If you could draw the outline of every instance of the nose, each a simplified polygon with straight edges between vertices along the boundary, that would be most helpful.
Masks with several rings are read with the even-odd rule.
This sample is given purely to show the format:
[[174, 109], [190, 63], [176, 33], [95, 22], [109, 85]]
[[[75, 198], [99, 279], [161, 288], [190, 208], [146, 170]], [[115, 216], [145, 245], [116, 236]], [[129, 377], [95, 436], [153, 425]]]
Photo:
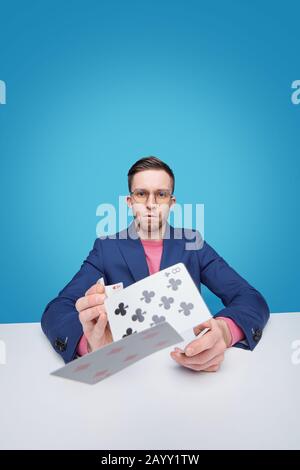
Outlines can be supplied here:
[[151, 207], [156, 205], [155, 196], [154, 194], [150, 193], [147, 201], [147, 208], [151, 208]]

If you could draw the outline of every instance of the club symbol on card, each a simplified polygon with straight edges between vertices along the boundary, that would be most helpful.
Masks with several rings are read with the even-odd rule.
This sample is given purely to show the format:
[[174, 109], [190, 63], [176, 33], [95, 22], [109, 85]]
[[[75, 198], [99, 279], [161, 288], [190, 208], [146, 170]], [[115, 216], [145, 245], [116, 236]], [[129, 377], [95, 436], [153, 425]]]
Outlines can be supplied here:
[[146, 303], [150, 303], [152, 298], [153, 297], [155, 296], [155, 292], [154, 291], [150, 291], [144, 290], [142, 293], [143, 297], [140, 298], [140, 300], [145, 300]]
[[126, 332], [122, 337], [123, 338], [135, 333], [137, 332], [135, 331], [133, 331], [132, 328], [128, 328], [127, 327]]
[[174, 301], [174, 298], [170, 297], [162, 296], [161, 299], [160, 299], [162, 303], [159, 304], [159, 306], [163, 306], [166, 310], [170, 309], [171, 305]]
[[127, 304], [125, 307], [123, 302], [118, 304], [118, 308], [116, 309], [115, 309], [114, 313], [117, 315], [121, 314], [119, 315], [123, 316], [126, 315], [128, 306]]
[[160, 323], [164, 322], [167, 319], [163, 316], [155, 315], [152, 316], [153, 323], [150, 324], [150, 326], [153, 326]]
[[146, 314], [145, 310], [144, 312], [141, 311], [143, 310], [139, 308], [135, 310], [135, 314], [133, 315], [132, 316], [132, 320], [135, 321], [143, 322], [144, 320], [144, 315]]
[[170, 288], [170, 286], [173, 291], [179, 290], [178, 289], [178, 288], [182, 283], [183, 282], [179, 279], [170, 278], [172, 279], [170, 279], [169, 280], [169, 285], [168, 283], [167, 288]]
[[183, 312], [185, 316], [187, 316], [191, 314], [191, 311], [194, 307], [195, 306], [191, 303], [181, 302], [180, 305], [181, 309], [178, 310], [178, 312]]

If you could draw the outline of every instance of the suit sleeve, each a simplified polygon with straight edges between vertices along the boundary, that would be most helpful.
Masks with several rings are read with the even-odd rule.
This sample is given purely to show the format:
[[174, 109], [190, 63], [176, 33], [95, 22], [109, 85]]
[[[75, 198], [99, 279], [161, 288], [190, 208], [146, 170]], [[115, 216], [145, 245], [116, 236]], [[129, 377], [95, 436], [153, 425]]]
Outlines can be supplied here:
[[205, 285], [216, 295], [220, 298], [225, 308], [221, 309], [214, 317], [220, 316], [229, 318], [235, 322], [243, 331], [245, 335], [245, 341], [236, 343], [236, 346], [248, 349], [253, 350], [261, 338], [263, 329], [269, 318], [270, 313], [269, 308], [263, 296], [230, 266], [208, 243], [204, 242], [202, 248], [197, 252], [200, 266], [200, 276], [201, 282]]
[[77, 346], [83, 333], [83, 331], [75, 305], [77, 299], [85, 295], [85, 293], [100, 277], [104, 277], [102, 262], [102, 248], [100, 239], [96, 239], [93, 248], [81, 266], [79, 270], [72, 279], [46, 307], [42, 316], [41, 323], [42, 329], [53, 347], [61, 356], [66, 363], [72, 361], [76, 355]]

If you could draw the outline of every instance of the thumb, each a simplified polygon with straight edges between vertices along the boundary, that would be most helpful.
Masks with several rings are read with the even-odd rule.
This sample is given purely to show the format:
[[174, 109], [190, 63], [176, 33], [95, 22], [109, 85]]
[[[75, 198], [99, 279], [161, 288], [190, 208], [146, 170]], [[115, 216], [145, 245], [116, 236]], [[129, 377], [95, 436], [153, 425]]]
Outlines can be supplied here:
[[195, 336], [198, 336], [202, 330], [204, 330], [206, 328], [212, 328], [212, 324], [211, 320], [208, 320], [194, 327], [193, 329]]
[[93, 285], [85, 292], [85, 296], [98, 293], [101, 294], [105, 293], [105, 287], [102, 285], [97, 283]]

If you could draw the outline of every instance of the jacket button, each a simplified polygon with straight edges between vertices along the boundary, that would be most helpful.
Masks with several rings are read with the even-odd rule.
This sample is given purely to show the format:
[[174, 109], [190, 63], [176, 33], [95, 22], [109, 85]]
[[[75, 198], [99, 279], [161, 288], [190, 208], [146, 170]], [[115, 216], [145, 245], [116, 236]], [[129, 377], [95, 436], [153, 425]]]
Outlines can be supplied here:
[[262, 330], [260, 329], [257, 329], [253, 330], [253, 340], [257, 342], [261, 339], [262, 335]]
[[54, 343], [55, 348], [60, 351], [63, 352], [66, 350], [67, 346], [67, 341], [65, 341], [60, 338], [56, 338], [55, 342]]

